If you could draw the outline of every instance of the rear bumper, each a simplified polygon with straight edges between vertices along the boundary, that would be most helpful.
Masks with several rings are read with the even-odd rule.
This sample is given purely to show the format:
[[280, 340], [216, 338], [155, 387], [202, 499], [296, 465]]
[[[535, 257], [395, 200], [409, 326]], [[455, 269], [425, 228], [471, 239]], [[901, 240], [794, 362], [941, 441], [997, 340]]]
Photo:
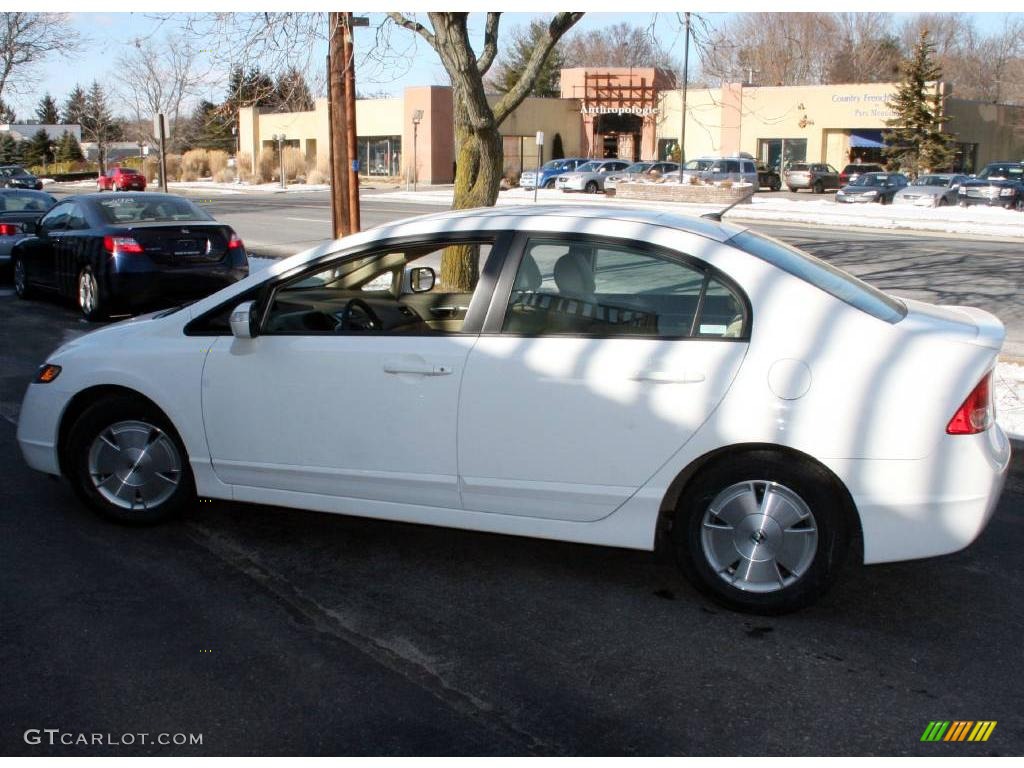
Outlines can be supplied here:
[[990, 207], [996, 207], [1011, 208], [1016, 202], [1016, 197], [1010, 197], [976, 198], [978, 197], [958, 196], [958, 203], [962, 206], [968, 207], [979, 205]]
[[852, 495], [860, 517], [864, 544], [864, 562], [868, 564], [917, 559], [953, 553], [967, 547], [980, 535], [993, 515], [1007, 474], [1011, 454], [1009, 441], [1000, 427], [995, 426], [980, 435], [944, 436], [938, 451], [926, 459], [907, 461], [848, 461], [838, 470]]
[[218, 264], [188, 266], [177, 268], [155, 268], [151, 271], [129, 272], [114, 272], [106, 276], [109, 300], [116, 309], [136, 310], [188, 300], [203, 298], [247, 276], [248, 272], [247, 264], [239, 266]]

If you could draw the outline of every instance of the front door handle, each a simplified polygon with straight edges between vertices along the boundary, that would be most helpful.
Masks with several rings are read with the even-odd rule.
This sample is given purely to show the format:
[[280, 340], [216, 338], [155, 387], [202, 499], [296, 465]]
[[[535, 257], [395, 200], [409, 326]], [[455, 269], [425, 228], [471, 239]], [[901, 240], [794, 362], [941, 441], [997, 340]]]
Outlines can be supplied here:
[[644, 370], [637, 373], [630, 378], [635, 381], [670, 384], [675, 384], [698, 383], [703, 382], [706, 378], [703, 372], [695, 371], [671, 372], [652, 370]]
[[424, 376], [446, 376], [452, 373], [452, 366], [424, 364], [392, 363], [386, 363], [382, 366], [385, 373], [392, 374], [408, 374]]

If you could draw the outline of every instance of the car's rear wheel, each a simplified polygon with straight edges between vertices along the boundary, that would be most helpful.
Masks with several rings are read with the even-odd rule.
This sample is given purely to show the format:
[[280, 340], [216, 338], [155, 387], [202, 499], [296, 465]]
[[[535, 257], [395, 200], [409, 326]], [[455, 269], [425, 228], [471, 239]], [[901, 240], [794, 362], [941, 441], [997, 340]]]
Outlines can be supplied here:
[[776, 178], [773, 178], [770, 184], [770, 191], [776, 192], [780, 191], [782, 185], [780, 180]]
[[12, 260], [12, 275], [15, 292], [18, 297], [25, 299], [31, 298], [33, 291], [28, 281], [25, 265], [22, 259], [16, 256]]
[[593, 194], [599, 190], [599, 186], [597, 182], [593, 181], [588, 181], [585, 186], [585, 192]]
[[678, 562], [686, 575], [702, 591], [730, 608], [764, 614], [784, 613], [805, 607], [820, 597], [837, 578], [849, 551], [850, 537], [846, 503], [830, 474], [825, 469], [768, 451], [758, 451], [716, 463], [699, 474], [680, 500], [673, 525], [673, 539]]
[[98, 321], [104, 319], [106, 315], [106, 307], [99, 284], [91, 267], [87, 265], [79, 272], [77, 283], [78, 289], [78, 307], [87, 321]]
[[553, 179], [549, 180], [543, 184], [543, 188], [546, 189], [553, 189], [555, 185], [555, 183]]
[[948, 205], [948, 201], [947, 200], [944, 196], [940, 196], [937, 200], [937, 207], [942, 207]]
[[75, 422], [69, 434], [65, 457], [65, 468], [76, 493], [90, 508], [108, 519], [127, 524], [153, 524], [167, 519], [178, 513], [195, 498], [194, 482], [183, 444], [171, 425], [160, 411], [142, 398], [128, 394], [117, 394], [102, 399], [87, 408]]
[[795, 193], [797, 192], [797, 188], [789, 185], [787, 185], [787, 188], [790, 193]]

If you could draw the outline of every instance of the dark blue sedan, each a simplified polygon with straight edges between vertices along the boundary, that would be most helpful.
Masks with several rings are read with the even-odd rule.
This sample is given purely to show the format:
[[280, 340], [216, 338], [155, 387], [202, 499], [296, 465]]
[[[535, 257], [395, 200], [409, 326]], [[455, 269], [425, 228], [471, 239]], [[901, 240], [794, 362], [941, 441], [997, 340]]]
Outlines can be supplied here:
[[201, 298], [248, 275], [248, 262], [243, 243], [229, 226], [216, 222], [210, 215], [183, 197], [149, 193], [109, 193], [67, 197], [55, 206], [36, 224], [34, 235], [21, 240], [13, 247], [11, 255], [16, 294], [27, 298], [39, 289], [75, 299], [86, 320], [101, 320], [112, 314], [132, 313]]

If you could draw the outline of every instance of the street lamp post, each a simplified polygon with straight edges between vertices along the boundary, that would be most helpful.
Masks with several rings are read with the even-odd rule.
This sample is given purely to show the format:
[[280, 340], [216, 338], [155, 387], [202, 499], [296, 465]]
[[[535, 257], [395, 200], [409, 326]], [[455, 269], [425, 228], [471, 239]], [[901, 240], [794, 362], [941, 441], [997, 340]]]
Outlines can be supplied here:
[[413, 191], [416, 191], [418, 180], [418, 161], [417, 157], [418, 151], [418, 127], [423, 118], [424, 110], [414, 110], [412, 120], [414, 131], [413, 160], [412, 171]]
[[279, 155], [280, 173], [280, 185], [282, 189], [286, 189], [285, 169], [283, 153], [284, 145], [286, 138], [285, 134], [274, 134], [273, 139], [277, 142]]
[[235, 139], [235, 150], [236, 148], [235, 157], [235, 183], [239, 183], [239, 169], [240, 141], [240, 137], [238, 133], [238, 128], [237, 124], [232, 126], [232, 134]]
[[683, 86], [681, 96], [681, 118], [679, 150], [679, 183], [682, 184], [684, 180], [683, 168], [685, 161], [685, 142], [687, 103], [689, 46], [691, 25], [690, 12], [685, 12], [685, 35], [684, 52], [683, 75]]
[[534, 188], [534, 202], [537, 202], [537, 196], [541, 178], [541, 169], [543, 162], [544, 132], [539, 130], [536, 134], [535, 140], [538, 151], [537, 166], [535, 173]]

